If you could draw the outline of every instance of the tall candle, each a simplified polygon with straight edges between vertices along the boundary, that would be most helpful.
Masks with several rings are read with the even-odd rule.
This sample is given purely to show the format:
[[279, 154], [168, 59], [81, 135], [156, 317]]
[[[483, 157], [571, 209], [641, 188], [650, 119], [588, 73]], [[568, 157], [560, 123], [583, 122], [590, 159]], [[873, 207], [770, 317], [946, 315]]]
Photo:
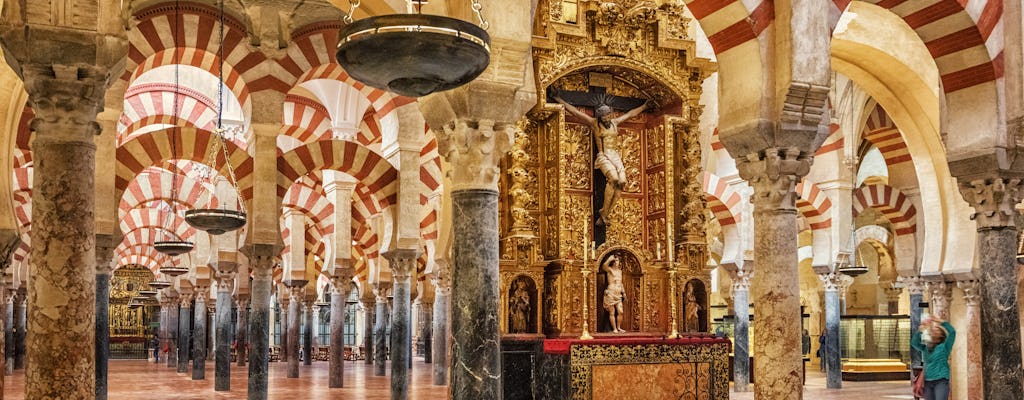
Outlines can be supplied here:
[[582, 243], [583, 254], [582, 254], [584, 266], [587, 262], [588, 253], [587, 248], [587, 242], [588, 234], [587, 236], [588, 228], [588, 223], [584, 220]]

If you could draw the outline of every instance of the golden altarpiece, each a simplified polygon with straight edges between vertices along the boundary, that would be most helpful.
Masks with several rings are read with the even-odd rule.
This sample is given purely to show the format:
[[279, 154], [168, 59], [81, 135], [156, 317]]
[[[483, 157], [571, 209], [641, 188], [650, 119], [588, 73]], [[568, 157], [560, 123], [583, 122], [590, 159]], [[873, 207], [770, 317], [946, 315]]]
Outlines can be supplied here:
[[[503, 164], [501, 218], [502, 329], [505, 334], [532, 334], [550, 337], [580, 337], [585, 321], [594, 335], [609, 331], [607, 312], [602, 305], [605, 280], [599, 264], [613, 254], [621, 260], [625, 297], [622, 327], [631, 334], [661, 336], [671, 333], [673, 307], [679, 332], [707, 332], [707, 301], [710, 284], [705, 239], [705, 202], [702, 186], [698, 124], [703, 80], [716, 69], [711, 60], [696, 58], [695, 44], [688, 34], [690, 20], [681, 2], [629, 0], [610, 1], [542, 0], [538, 6], [533, 41], [533, 55], [538, 86], [539, 104], [521, 122], [511, 151]], [[618, 125], [618, 143], [627, 182], [604, 224], [596, 222], [595, 210], [601, 209], [605, 176], [594, 166], [595, 145], [592, 129], [551, 99], [557, 93], [575, 93], [578, 97], [651, 104], [646, 111]], [[577, 104], [578, 108], [592, 114], [596, 104]], [[617, 107], [615, 116], [626, 111]]]

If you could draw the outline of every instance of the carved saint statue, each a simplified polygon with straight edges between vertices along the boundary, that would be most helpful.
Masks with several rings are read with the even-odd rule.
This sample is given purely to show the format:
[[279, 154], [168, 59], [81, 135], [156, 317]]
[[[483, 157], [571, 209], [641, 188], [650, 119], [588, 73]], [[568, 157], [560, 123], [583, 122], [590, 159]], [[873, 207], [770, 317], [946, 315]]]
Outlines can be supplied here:
[[590, 126], [597, 150], [597, 155], [595, 159], [595, 167], [601, 170], [606, 179], [603, 205], [599, 212], [600, 216], [596, 222], [598, 226], [604, 226], [615, 203], [626, 184], [626, 177], [624, 165], [619, 151], [618, 134], [618, 124], [641, 113], [648, 107], [649, 101], [640, 106], [635, 108], [616, 118], [610, 118], [613, 109], [607, 105], [598, 106], [594, 113], [595, 117], [590, 117], [556, 95], [555, 100], [564, 106], [567, 111], [584, 121]]
[[627, 331], [621, 328], [622, 321], [622, 316], [624, 308], [623, 304], [626, 299], [625, 294], [625, 290], [623, 285], [621, 264], [617, 257], [613, 255], [608, 257], [601, 267], [607, 276], [608, 285], [604, 293], [603, 303], [605, 308], [609, 314], [609, 320], [613, 333], [623, 333]]
[[516, 287], [509, 299], [509, 308], [511, 319], [510, 333], [527, 333], [528, 327], [528, 319], [531, 310], [530, 301], [530, 295], [527, 289], [527, 282], [523, 280], [518, 280], [514, 282]]
[[686, 298], [684, 324], [685, 331], [690, 332], [695, 332], [700, 330], [699, 321], [699, 312], [701, 308], [696, 297], [693, 282], [687, 282], [685, 293]]

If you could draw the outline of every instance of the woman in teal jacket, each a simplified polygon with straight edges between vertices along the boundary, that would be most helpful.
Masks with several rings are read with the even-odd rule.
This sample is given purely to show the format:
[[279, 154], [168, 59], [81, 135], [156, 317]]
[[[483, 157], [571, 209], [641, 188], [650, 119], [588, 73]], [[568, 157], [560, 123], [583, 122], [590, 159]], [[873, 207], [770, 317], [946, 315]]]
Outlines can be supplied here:
[[924, 400], [948, 400], [950, 389], [949, 383], [950, 377], [949, 357], [955, 340], [955, 331], [952, 325], [947, 322], [936, 319], [929, 318], [922, 322], [919, 328], [912, 336], [911, 347], [921, 351], [925, 366], [924, 371]]

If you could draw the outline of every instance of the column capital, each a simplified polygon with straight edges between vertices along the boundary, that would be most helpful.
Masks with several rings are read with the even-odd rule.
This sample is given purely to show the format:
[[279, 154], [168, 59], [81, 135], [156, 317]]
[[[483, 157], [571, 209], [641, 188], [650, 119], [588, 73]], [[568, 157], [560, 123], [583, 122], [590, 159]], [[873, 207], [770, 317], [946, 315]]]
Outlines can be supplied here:
[[898, 282], [901, 282], [908, 291], [910, 295], [922, 295], [925, 290], [925, 280], [918, 276], [901, 276], [898, 278]]
[[895, 286], [891, 284], [887, 284], [883, 286], [884, 293], [886, 294], [887, 301], [897, 301], [902, 293], [903, 288]]
[[243, 310], [247, 307], [249, 303], [249, 299], [244, 297], [240, 297], [235, 299], [235, 302], [236, 306], [239, 310]]
[[830, 273], [819, 274], [818, 277], [822, 282], [826, 291], [838, 291], [842, 283], [841, 273], [835, 272], [828, 272]]
[[854, 282], [854, 278], [848, 275], [842, 274], [840, 273], [838, 278], [839, 282], [838, 289], [840, 298], [846, 298], [846, 293], [849, 288]]
[[976, 307], [980, 305], [981, 298], [980, 297], [981, 282], [977, 280], [972, 279], [959, 281], [958, 280], [957, 285], [964, 293], [964, 299], [969, 307]]
[[732, 288], [733, 291], [742, 291], [744, 290], [749, 291], [750, 287], [750, 280], [752, 276], [752, 273], [745, 271], [741, 269], [737, 269], [735, 273], [731, 274], [733, 279]]
[[95, 239], [96, 269], [96, 274], [111, 274], [115, 268], [114, 251], [118, 243], [115, 242], [113, 235], [97, 234]]
[[29, 95], [29, 102], [36, 114], [30, 125], [31, 130], [46, 133], [37, 136], [35, 140], [51, 140], [61, 142], [80, 142], [93, 144], [93, 137], [102, 131], [95, 118], [103, 108], [105, 92], [108, 84], [109, 70], [103, 67], [86, 65], [59, 65], [23, 64], [22, 68], [26, 91]]
[[392, 282], [378, 282], [373, 285], [374, 289], [373, 289], [376, 299], [376, 303], [387, 303], [387, 296], [392, 287]]
[[184, 308], [188, 308], [192, 307], [193, 297], [194, 299], [194, 293], [179, 293], [178, 299], [180, 306]]
[[442, 130], [435, 130], [439, 152], [451, 165], [449, 172], [452, 179], [454, 191], [473, 189], [497, 190], [497, 182], [500, 175], [499, 163], [503, 157], [512, 147], [516, 123], [497, 123], [493, 120], [485, 119], [476, 120], [462, 118], [443, 124]]
[[223, 292], [225, 291], [230, 292], [233, 288], [235, 281], [237, 275], [238, 275], [236, 271], [219, 271], [216, 273], [218, 292]]
[[977, 179], [967, 182], [960, 182], [959, 187], [960, 191], [966, 201], [973, 207], [975, 212], [971, 215], [971, 219], [976, 221], [978, 229], [1010, 227], [1014, 227], [1015, 204], [1020, 202], [1022, 195], [1020, 179], [1014, 178], [1010, 179], [998, 177]]
[[813, 157], [803, 155], [797, 147], [783, 148], [777, 148], [773, 147], [749, 154], [736, 160], [740, 177], [748, 181], [755, 190], [751, 200], [757, 210], [796, 210], [795, 203], [796, 196], [795, 189], [796, 183], [809, 172]]
[[333, 276], [331, 280], [332, 286], [332, 293], [341, 295], [347, 297], [355, 283], [352, 280], [353, 276], [350, 274], [338, 274]]
[[416, 249], [394, 249], [382, 254], [388, 260], [394, 278], [401, 279], [410, 277], [415, 270], [416, 261], [421, 253]]
[[441, 258], [442, 259], [435, 259], [434, 269], [432, 273], [431, 280], [435, 287], [435, 292], [442, 292], [445, 294], [450, 294], [451, 286], [451, 265], [450, 260]]

